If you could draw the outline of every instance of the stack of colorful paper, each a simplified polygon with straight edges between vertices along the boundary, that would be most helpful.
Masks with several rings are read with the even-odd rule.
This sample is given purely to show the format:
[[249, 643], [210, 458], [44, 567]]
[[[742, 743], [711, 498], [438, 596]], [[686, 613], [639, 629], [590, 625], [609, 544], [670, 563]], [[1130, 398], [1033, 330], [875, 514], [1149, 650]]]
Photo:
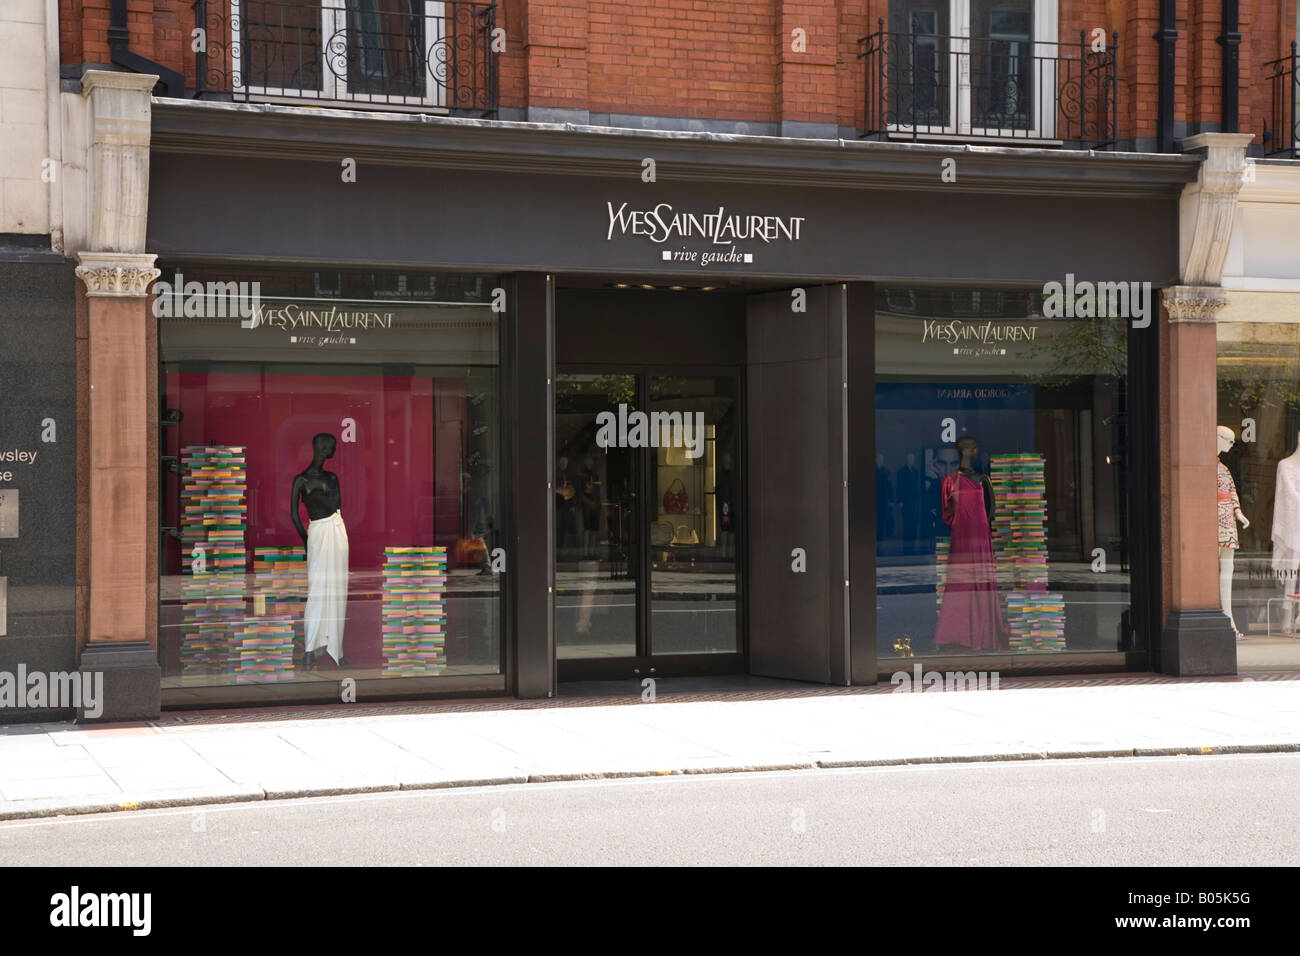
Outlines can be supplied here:
[[990, 477], [995, 491], [996, 505], [992, 534], [998, 583], [1011, 636], [1010, 645], [1013, 650], [1065, 650], [1065, 606], [1063, 593], [1048, 593], [1048, 573], [1046, 488], [1043, 455], [1030, 452], [990, 456]]
[[301, 648], [303, 637], [301, 625], [307, 591], [306, 556], [303, 547], [256, 547], [254, 551], [254, 594], [266, 603], [262, 608], [260, 602], [255, 600], [255, 611], [270, 617], [289, 617], [294, 625], [293, 637], [295, 644]]
[[245, 613], [245, 575], [247, 555], [245, 547], [247, 481], [245, 448], [235, 446], [187, 446], [182, 449], [181, 527], [182, 573], [191, 577], [182, 584], [183, 616], [180, 655], [183, 676], [229, 675], [240, 661], [235, 633], [243, 624]]
[[949, 552], [951, 543], [950, 538], [937, 538], [936, 543], [936, 610], [941, 608], [946, 586]]
[[293, 680], [293, 645], [294, 631], [293, 618], [285, 616], [274, 617], [250, 618], [239, 631], [236, 638], [237, 654], [235, 683], [260, 683]]
[[445, 612], [444, 601], [447, 578], [447, 556], [445, 547], [389, 547], [385, 549], [381, 616], [382, 624], [382, 650], [385, 662], [383, 674], [395, 676], [426, 676], [440, 674], [445, 668]]

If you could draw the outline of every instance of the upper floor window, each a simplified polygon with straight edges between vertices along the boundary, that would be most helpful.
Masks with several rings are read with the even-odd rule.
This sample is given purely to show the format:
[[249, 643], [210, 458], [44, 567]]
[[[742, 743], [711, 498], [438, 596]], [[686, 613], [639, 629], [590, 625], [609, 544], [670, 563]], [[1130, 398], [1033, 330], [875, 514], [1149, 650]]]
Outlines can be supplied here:
[[866, 135], [892, 139], [1019, 139], [1044, 144], [1096, 147], [1114, 145], [1117, 86], [1117, 36], [1097, 28], [1072, 34], [1069, 43], [1058, 39], [1058, 0], [889, 0], [888, 18], [877, 21], [877, 32], [862, 38], [865, 92], [864, 128]]
[[454, 31], [457, 7], [469, 5], [431, 0], [230, 0], [233, 93], [260, 96], [312, 97], [328, 100], [370, 101], [434, 107], [447, 105], [448, 19]]
[[900, 101], [893, 126], [911, 128], [928, 135], [982, 136], [1013, 130], [1032, 138], [1053, 138], [1057, 132], [1051, 92], [1056, 86], [1056, 0], [890, 0], [887, 67]]

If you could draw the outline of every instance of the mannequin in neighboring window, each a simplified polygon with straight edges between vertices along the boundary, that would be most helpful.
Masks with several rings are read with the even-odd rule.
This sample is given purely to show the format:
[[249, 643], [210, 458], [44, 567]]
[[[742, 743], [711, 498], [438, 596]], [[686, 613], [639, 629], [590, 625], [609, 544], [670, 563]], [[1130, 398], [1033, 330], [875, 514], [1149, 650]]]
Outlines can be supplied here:
[[980, 451], [974, 437], [962, 436], [955, 444], [960, 459], [957, 469], [943, 478], [940, 487], [942, 518], [951, 529], [951, 543], [948, 558], [946, 585], [938, 618], [934, 640], [935, 649], [941, 653], [959, 654], [973, 650], [992, 650], [1005, 647], [1009, 636], [997, 591], [995, 558], [992, 551], [991, 528], [996, 502], [990, 477], [975, 470], [974, 463]]
[[[1280, 461], [1277, 467], [1272, 535], [1272, 567], [1282, 585], [1284, 595], [1293, 595], [1300, 591], [1297, 575], [1300, 570], [1300, 434], [1297, 434], [1297, 449], [1288, 457]], [[1283, 602], [1284, 613], [1283, 632], [1289, 634], [1295, 633], [1295, 602]]]
[[[306, 548], [307, 560], [308, 595], [304, 613], [305, 644], [308, 668], [314, 666], [316, 650], [324, 648], [339, 666], [347, 666], [343, 654], [343, 640], [348, 592], [348, 574], [349, 542], [341, 514], [341, 493], [338, 475], [323, 469], [324, 462], [336, 453], [336, 438], [322, 432], [312, 439], [313, 459], [311, 465], [294, 478], [291, 491], [291, 519]], [[299, 511], [300, 504], [306, 508], [309, 519], [309, 526], [304, 530]]]
[[[1232, 626], [1238, 641], [1243, 640], [1244, 636], [1236, 627], [1232, 611], [1232, 590], [1235, 552], [1239, 547], [1237, 523], [1244, 529], [1249, 527], [1250, 523], [1242, 511], [1235, 483], [1227, 467], [1216, 456], [1218, 495], [1218, 531], [1219, 587], [1221, 607]], [[1231, 449], [1236, 440], [1233, 429], [1220, 425], [1217, 430], [1217, 454], [1221, 455]]]

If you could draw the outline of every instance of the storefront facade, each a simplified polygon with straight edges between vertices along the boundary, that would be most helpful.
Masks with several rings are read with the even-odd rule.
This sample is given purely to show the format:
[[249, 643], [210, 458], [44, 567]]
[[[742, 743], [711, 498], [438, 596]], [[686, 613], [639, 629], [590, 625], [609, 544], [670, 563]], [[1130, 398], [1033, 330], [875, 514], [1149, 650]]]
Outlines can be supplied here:
[[[146, 254], [157, 258], [147, 306], [159, 469], [149, 511], [154, 556], [143, 586], [157, 598], [147, 630], [164, 706], [323, 700], [496, 693], [545, 697], [566, 679], [748, 673], [834, 683], [875, 683], [913, 655], [989, 671], [1130, 669], [1149, 666], [1161, 609], [1145, 601], [1159, 568], [1133, 511], [1149, 437], [1159, 289], [1176, 284], [1178, 195], [1197, 169], [1187, 157], [963, 154], [959, 188], [937, 176], [944, 149], [580, 131], [370, 115], [346, 127], [296, 110], [157, 100], [152, 104]], [[962, 464], [989, 478], [997, 504], [983, 518], [993, 553], [969, 556], [970, 495], [946, 518], [938, 489]], [[313, 546], [303, 479], [334, 474], [343, 535]], [[1087, 282], [1125, 283], [1132, 315], [1084, 305]], [[214, 290], [258, 290], [258, 312], [215, 308]], [[312, 562], [337, 567], [332, 584], [305, 586]], [[314, 158], [336, 153], [354, 163], [355, 176]], [[642, 180], [644, 156], [657, 162], [655, 182]]]
[[[1294, 4], [1284, 2], [1245, 58], [1219, 61], [1215, 12], [1194, 16], [1181, 52], [1172, 12], [1130, 9], [1113, 25], [1046, 0], [993, 10], [910, 2], [790, 6], [757, 21], [750, 4], [714, 4], [707, 50], [673, 28], [563, 4], [416, 4], [401, 14], [364, 2], [97, 4], [65, 15], [52, 0], [3, 18], [33, 58], [0, 75], [13, 151], [0, 197], [5, 441], [0, 446], [0, 719], [71, 714], [76, 707], [8, 706], [6, 674], [103, 675], [107, 720], [147, 717], [166, 707], [472, 694], [548, 696], [567, 680], [751, 673], [839, 684], [884, 681], [913, 663], [987, 672], [1135, 670], [1207, 676], [1276, 665], [1296, 615], [1283, 477], [1295, 450], [1295, 254]], [[898, 58], [944, 42], [951, 53], [910, 74]], [[629, 42], [664, 52], [674, 70], [624, 54]], [[972, 37], [1009, 51], [983, 63]]]

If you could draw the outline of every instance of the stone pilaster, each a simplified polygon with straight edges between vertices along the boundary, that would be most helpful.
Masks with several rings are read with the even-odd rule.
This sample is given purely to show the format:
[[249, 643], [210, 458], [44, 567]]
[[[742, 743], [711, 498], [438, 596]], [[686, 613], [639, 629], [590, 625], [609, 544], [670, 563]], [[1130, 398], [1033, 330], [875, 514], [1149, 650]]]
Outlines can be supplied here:
[[152, 343], [158, 332], [149, 307], [151, 285], [158, 276], [154, 255], [144, 253], [149, 175], [150, 95], [157, 76], [89, 70], [81, 81], [90, 125], [87, 177], [89, 243], [78, 255], [76, 274], [85, 287], [87, 322], [86, 354], [89, 499], [87, 536], [89, 589], [86, 638], [79, 663], [82, 670], [104, 672], [102, 721], [142, 719], [158, 715], [160, 708], [160, 671], [157, 652], [157, 481], [156, 414], [157, 372]]
[[1182, 141], [1183, 151], [1202, 157], [1198, 180], [1186, 186], [1180, 198], [1180, 284], [1163, 291], [1160, 351], [1162, 538], [1164, 623], [1153, 666], [1166, 673], [1181, 675], [1223, 675], [1236, 673], [1236, 637], [1218, 602], [1217, 483], [1216, 479], [1217, 369], [1216, 315], [1228, 302], [1220, 285], [1245, 171], [1245, 151], [1252, 134], [1204, 133]]
[[1176, 286], [1163, 290], [1161, 405], [1162, 442], [1163, 562], [1166, 572], [1164, 601], [1166, 613], [1156, 666], [1160, 671], [1180, 675], [1223, 675], [1236, 673], [1236, 637], [1218, 602], [1218, 567], [1216, 450], [1217, 393], [1215, 371], [1216, 349], [1215, 314], [1227, 304], [1227, 296], [1216, 287]]

